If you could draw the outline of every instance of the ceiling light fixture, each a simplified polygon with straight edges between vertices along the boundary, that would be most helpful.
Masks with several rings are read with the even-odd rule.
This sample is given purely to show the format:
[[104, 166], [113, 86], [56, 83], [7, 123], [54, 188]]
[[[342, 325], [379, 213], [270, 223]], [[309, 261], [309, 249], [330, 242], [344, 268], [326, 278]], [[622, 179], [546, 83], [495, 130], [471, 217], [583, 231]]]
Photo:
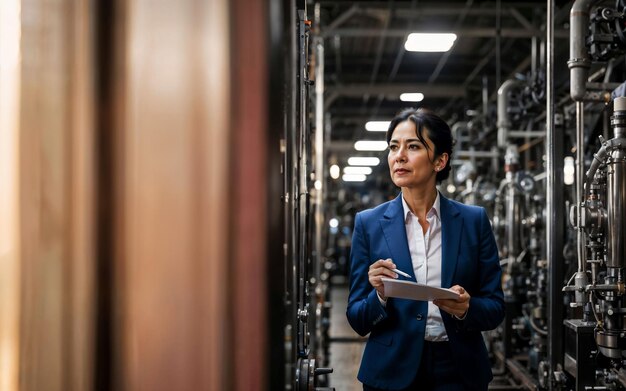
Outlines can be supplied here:
[[348, 164], [352, 166], [376, 166], [380, 163], [380, 159], [376, 157], [350, 157], [348, 160]]
[[382, 151], [386, 149], [388, 145], [386, 141], [366, 141], [363, 140], [355, 142], [354, 147], [357, 151]]
[[372, 173], [372, 168], [368, 166], [348, 166], [343, 169], [344, 174], [359, 174], [368, 175]]
[[407, 51], [422, 52], [445, 52], [451, 49], [457, 37], [456, 34], [450, 33], [410, 33], [408, 36], [404, 46]]
[[401, 101], [410, 102], [419, 102], [423, 100], [424, 98], [424, 94], [422, 93], [403, 93], [399, 96]]
[[345, 174], [342, 176], [342, 180], [345, 182], [362, 182], [366, 180], [366, 175], [362, 174]]
[[382, 132], [386, 132], [388, 129], [390, 122], [391, 121], [368, 121], [365, 125], [366, 131]]

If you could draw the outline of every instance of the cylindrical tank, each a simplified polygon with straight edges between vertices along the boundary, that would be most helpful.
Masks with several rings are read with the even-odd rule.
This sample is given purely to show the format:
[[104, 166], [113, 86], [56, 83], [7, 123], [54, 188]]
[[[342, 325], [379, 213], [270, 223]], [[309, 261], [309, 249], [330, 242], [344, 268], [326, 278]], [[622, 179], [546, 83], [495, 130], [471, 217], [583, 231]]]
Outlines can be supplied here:
[[[626, 164], [626, 145], [622, 145], [610, 151], [610, 157], [607, 163], [607, 199], [608, 225], [608, 251], [607, 266], [613, 268], [621, 268], [626, 267]], [[611, 123], [614, 128], [614, 139], [623, 139], [626, 135], [626, 97], [619, 97], [614, 102], [614, 114], [611, 118]]]

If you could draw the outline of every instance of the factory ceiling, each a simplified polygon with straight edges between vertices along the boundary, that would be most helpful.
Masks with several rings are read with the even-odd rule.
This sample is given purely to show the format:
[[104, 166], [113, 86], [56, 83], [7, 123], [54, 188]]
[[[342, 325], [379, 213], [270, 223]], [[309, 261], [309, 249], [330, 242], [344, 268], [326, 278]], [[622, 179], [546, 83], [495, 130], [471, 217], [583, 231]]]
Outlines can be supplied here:
[[[366, 139], [384, 140], [384, 133], [366, 132], [364, 125], [367, 120], [388, 120], [404, 107], [426, 107], [436, 111], [450, 123], [482, 116], [495, 127], [495, 105], [498, 87], [506, 80], [512, 78], [534, 79], [539, 90], [545, 81], [546, 18], [546, 1], [340, 1], [317, 1], [318, 6], [310, 5], [309, 14], [319, 13], [318, 26], [314, 27], [314, 36], [323, 37], [324, 65], [325, 107], [330, 126], [331, 142], [327, 144], [330, 152], [342, 156], [351, 152], [355, 140]], [[555, 1], [554, 53], [555, 87], [558, 93], [566, 95], [568, 80], [567, 62], [569, 53], [568, 30], [570, 1]], [[436, 32], [455, 33], [457, 38], [452, 48], [446, 52], [427, 53], [406, 51], [404, 45], [408, 34], [413, 32]], [[425, 98], [419, 103], [400, 101], [399, 95], [405, 92], [422, 92]]]

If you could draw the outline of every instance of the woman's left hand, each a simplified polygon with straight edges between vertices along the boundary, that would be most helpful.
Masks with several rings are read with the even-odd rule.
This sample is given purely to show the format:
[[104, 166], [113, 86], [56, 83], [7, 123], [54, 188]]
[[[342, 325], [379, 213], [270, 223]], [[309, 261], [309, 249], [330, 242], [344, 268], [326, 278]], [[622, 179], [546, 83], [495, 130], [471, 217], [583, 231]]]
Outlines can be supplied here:
[[446, 312], [459, 318], [463, 318], [466, 314], [469, 308], [470, 296], [468, 292], [462, 287], [458, 285], [451, 287], [450, 289], [459, 293], [460, 297], [457, 299], [438, 299], [433, 301], [433, 304], [437, 305], [440, 309]]

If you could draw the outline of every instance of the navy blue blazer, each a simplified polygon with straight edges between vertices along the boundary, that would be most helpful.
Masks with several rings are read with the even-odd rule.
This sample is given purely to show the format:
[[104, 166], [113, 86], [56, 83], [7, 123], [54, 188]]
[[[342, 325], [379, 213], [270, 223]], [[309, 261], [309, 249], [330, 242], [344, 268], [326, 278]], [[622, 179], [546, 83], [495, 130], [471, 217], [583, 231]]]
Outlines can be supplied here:
[[[358, 376], [359, 381], [373, 387], [392, 390], [407, 388], [415, 378], [419, 369], [424, 339], [428, 302], [394, 298], [389, 298], [384, 308], [381, 304], [375, 290], [368, 281], [368, 268], [375, 260], [391, 258], [398, 269], [409, 273], [415, 279], [405, 228], [401, 193], [396, 199], [356, 214], [351, 253], [350, 290], [346, 317], [353, 329], [362, 336], [370, 334], [363, 356]], [[442, 227], [442, 287], [448, 288], [457, 284], [465, 288], [471, 297], [468, 311], [464, 320], [458, 320], [445, 312], [440, 311], [459, 372], [467, 387], [486, 390], [492, 376], [491, 367], [481, 331], [495, 329], [504, 318], [504, 303], [501, 285], [501, 270], [496, 243], [486, 212], [482, 207], [465, 205], [448, 199], [440, 195], [440, 215]]]

